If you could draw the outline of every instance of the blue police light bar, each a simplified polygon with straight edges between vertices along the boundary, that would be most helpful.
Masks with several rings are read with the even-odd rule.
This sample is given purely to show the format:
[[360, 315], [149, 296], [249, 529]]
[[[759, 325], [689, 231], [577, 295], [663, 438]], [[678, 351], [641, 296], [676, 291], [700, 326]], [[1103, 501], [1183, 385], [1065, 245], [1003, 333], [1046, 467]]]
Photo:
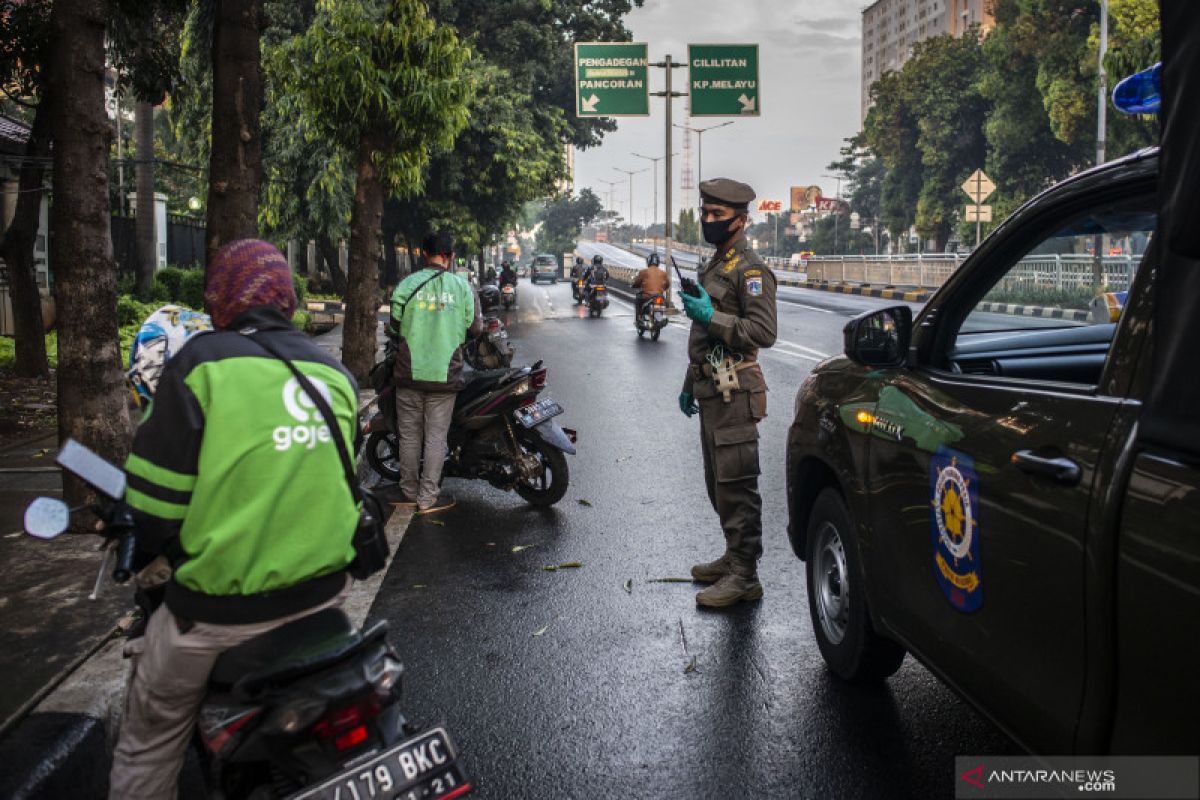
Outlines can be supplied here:
[[1160, 62], [1152, 67], [1134, 74], [1120, 81], [1113, 90], [1112, 99], [1114, 106], [1121, 112], [1132, 115], [1154, 114], [1159, 112], [1161, 104], [1161, 80], [1162, 64]]

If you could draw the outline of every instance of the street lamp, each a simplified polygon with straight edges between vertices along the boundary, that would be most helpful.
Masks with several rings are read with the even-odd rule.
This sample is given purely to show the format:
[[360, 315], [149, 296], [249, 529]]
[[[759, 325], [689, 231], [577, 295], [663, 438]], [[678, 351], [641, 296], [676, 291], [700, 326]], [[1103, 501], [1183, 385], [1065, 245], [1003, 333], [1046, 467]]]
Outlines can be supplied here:
[[[599, 181], [608, 185], [609, 189], [607, 193], [608, 197], [608, 201], [607, 205], [609, 210], [613, 211], [613, 187], [623, 182], [619, 180], [610, 181], [606, 179], [599, 179]], [[608, 222], [608, 230], [611, 235], [611, 216]]]
[[[653, 169], [653, 176], [654, 212], [653, 225], [657, 225], [657, 213], [658, 209], [657, 200], [657, 163], [665, 158], [666, 156], [651, 157], [636, 153], [630, 153], [634, 156], [651, 161]], [[678, 153], [672, 153], [673, 156]]]
[[702, 137], [703, 133], [733, 124], [737, 120], [728, 120], [728, 121], [704, 128], [696, 128], [680, 124], [675, 124], [674, 126], [685, 130], [697, 134], [698, 145], [697, 158], [697, 185], [703, 180], [702, 163]]
[[629, 221], [631, 228], [633, 224], [633, 212], [634, 208], [633, 195], [633, 176], [649, 170], [649, 168], [645, 168], [638, 170], [627, 170], [617, 167], [613, 167], [616, 171], [621, 172], [629, 176]]
[[822, 177], [835, 178], [837, 182], [835, 193], [835, 208], [834, 212], [835, 218], [835, 254], [840, 254], [838, 243], [839, 239], [838, 235], [840, 211], [840, 184], [843, 178], [841, 174], [836, 175], [822, 174]]

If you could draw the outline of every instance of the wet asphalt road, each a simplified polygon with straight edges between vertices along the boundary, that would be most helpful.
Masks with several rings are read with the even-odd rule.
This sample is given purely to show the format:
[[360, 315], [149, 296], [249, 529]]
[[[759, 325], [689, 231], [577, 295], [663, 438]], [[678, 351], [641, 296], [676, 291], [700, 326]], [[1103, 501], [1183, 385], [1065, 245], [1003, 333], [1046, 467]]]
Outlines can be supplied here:
[[[520, 364], [542, 359], [549, 367], [548, 395], [566, 407], [560, 424], [579, 430], [579, 455], [570, 458], [571, 488], [558, 506], [543, 511], [481, 483], [446, 481], [459, 504], [439, 519], [413, 522], [371, 613], [388, 621], [406, 664], [405, 694], [408, 713], [421, 723], [445, 722], [477, 783], [479, 798], [952, 797], [955, 755], [1016, 753], [1014, 745], [911, 659], [881, 688], [847, 687], [828, 676], [813, 638], [806, 604], [804, 570], [787, 543], [783, 449], [796, 389], [820, 356], [838, 351], [845, 319], [882, 301], [809, 292], [804, 304], [780, 304], [780, 345], [760, 356], [772, 392], [761, 440], [764, 506], [763, 602], [723, 612], [697, 611], [694, 585], [654, 580], [688, 575], [690, 564], [720, 555], [724, 542], [703, 485], [697, 421], [680, 414], [676, 399], [683, 376], [686, 319], [676, 317], [657, 344], [636, 338], [630, 305], [618, 300], [596, 321], [572, 305], [568, 284], [532, 287], [523, 279], [509, 329]], [[543, 570], [543, 566], [579, 561], [578, 569]]]

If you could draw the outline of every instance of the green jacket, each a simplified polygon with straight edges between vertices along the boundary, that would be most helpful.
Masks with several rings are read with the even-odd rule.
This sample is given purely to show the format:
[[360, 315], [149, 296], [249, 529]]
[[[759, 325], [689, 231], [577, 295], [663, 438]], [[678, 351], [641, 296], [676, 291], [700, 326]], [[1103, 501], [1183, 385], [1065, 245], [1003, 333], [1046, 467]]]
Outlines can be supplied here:
[[437, 267], [430, 267], [411, 274], [396, 287], [391, 302], [391, 328], [401, 336], [395, 362], [394, 374], [396, 386], [434, 392], [458, 391], [463, 388], [463, 358], [462, 347], [468, 335], [475, 335], [482, 331], [483, 324], [477, 297], [472, 287], [463, 277]]
[[284, 364], [237, 331], [251, 326], [263, 334], [327, 395], [348, 447], [353, 448], [357, 408], [357, 387], [351, 375], [272, 307], [258, 307], [241, 316], [232, 330], [196, 335], [166, 364], [152, 404], [139, 427], [126, 466], [128, 481], [126, 500], [135, 512], [140, 547], [149, 552], [166, 552], [176, 567], [166, 593], [166, 605], [181, 618], [224, 624], [245, 624], [289, 615], [329, 600], [345, 586], [345, 569], [354, 556], [351, 540], [359, 514], [348, 487], [337, 449], [322, 418]]

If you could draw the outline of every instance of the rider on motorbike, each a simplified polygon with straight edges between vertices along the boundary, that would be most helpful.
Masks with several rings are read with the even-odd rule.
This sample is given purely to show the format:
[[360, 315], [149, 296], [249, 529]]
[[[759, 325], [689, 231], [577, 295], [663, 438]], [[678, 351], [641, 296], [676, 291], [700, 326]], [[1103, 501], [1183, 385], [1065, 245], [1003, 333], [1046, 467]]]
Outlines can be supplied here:
[[640, 316], [644, 303], [653, 296], [665, 294], [670, 284], [669, 275], [663, 270], [659, 268], [660, 262], [657, 252], [650, 254], [647, 258], [647, 266], [638, 273], [630, 287], [637, 292], [635, 303], [635, 315]]
[[499, 279], [500, 286], [511, 285], [515, 287], [517, 284], [517, 275], [510, 262], [506, 260], [502, 261]]
[[582, 257], [576, 256], [573, 264], [570, 270], [570, 277], [572, 280], [580, 278], [584, 273], [584, 262]]
[[592, 263], [587, 269], [584, 274], [584, 291], [585, 297], [591, 294], [592, 287], [599, 285], [606, 285], [608, 277], [608, 272], [601, 255], [598, 254], [593, 257]]
[[144, 636], [126, 645], [137, 657], [110, 776], [110, 798], [174, 797], [180, 768], [213, 665], [223, 652], [294, 619], [342, 602], [350, 585], [346, 570], [354, 556], [352, 539], [359, 517], [335, 444], [287, 365], [254, 340], [261, 339], [285, 355], [326, 396], [347, 441], [356, 430], [357, 385], [345, 368], [290, 324], [297, 301], [287, 260], [268, 242], [245, 239], [223, 245], [210, 262], [205, 301], [216, 331], [193, 336], [162, 369], [151, 411], [138, 428], [128, 460], [126, 501], [135, 515], [138, 547], [148, 555], [164, 554], [175, 568], [162, 603], [150, 617]]

